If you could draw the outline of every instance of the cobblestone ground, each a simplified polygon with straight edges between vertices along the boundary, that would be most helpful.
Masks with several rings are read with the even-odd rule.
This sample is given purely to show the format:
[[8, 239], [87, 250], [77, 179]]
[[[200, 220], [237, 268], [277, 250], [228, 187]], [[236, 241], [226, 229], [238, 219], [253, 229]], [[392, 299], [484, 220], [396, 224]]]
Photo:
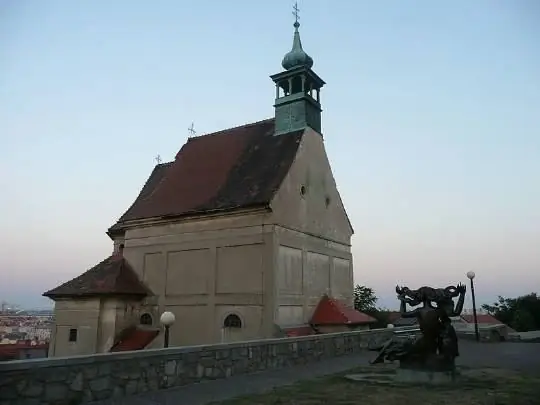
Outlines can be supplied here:
[[[366, 352], [358, 355], [342, 357], [285, 369], [268, 371], [255, 374], [235, 376], [227, 379], [206, 382], [173, 389], [150, 393], [134, 397], [130, 397], [115, 401], [103, 401], [91, 403], [96, 405], [203, 405], [216, 401], [221, 401], [243, 395], [261, 393], [276, 387], [288, 385], [300, 381], [337, 373], [366, 364], [374, 356], [374, 352]], [[534, 372], [540, 372], [540, 344], [528, 343], [486, 343], [480, 344], [463, 340], [460, 344], [461, 355], [458, 359], [458, 364], [470, 367], [495, 367]]]

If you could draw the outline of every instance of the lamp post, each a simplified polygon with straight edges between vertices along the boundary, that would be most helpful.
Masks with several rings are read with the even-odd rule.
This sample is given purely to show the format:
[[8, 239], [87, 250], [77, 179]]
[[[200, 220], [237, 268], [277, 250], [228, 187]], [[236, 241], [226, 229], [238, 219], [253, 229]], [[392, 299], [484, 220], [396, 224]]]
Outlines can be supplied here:
[[160, 318], [160, 322], [164, 327], [165, 331], [164, 338], [164, 348], [167, 348], [169, 345], [169, 340], [170, 326], [174, 325], [175, 320], [175, 316], [172, 312], [166, 311], [167, 312], [163, 312]]
[[477, 316], [476, 305], [475, 296], [474, 283], [475, 273], [474, 271], [470, 271], [466, 274], [469, 279], [470, 279], [471, 289], [472, 298], [473, 310], [473, 314], [475, 329], [475, 333], [476, 341], [479, 342], [480, 340], [478, 325]]

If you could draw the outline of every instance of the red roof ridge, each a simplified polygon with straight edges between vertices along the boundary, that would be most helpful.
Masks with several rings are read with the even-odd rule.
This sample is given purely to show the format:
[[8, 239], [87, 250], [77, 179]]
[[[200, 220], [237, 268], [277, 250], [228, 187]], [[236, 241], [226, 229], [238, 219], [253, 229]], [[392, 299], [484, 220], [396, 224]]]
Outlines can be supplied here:
[[187, 142], [189, 142], [200, 139], [201, 138], [213, 136], [217, 135], [221, 135], [230, 131], [242, 129], [251, 127], [266, 123], [268, 123], [274, 120], [274, 118], [268, 118], [266, 119], [260, 120], [258, 121], [245, 124], [213, 132], [201, 135], [194, 136], [192, 137], [188, 137]]

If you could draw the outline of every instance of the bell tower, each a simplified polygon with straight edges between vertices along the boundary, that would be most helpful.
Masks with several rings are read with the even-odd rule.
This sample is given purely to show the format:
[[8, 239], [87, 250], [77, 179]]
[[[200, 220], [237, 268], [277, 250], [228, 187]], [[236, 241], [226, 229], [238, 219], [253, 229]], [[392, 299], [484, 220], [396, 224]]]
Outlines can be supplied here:
[[275, 116], [275, 135], [282, 135], [309, 127], [321, 134], [321, 116], [320, 91], [325, 83], [312, 69], [313, 59], [303, 50], [299, 32], [298, 11], [297, 3], [295, 4], [293, 13], [295, 17], [293, 43], [291, 51], [285, 55], [282, 62], [283, 72], [270, 76], [276, 85]]

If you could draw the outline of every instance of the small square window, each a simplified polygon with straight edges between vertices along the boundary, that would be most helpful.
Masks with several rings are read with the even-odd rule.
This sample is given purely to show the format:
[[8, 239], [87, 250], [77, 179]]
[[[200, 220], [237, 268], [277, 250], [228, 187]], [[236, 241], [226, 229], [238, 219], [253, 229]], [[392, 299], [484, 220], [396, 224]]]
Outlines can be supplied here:
[[75, 342], [77, 341], [77, 337], [78, 333], [77, 329], [70, 329], [69, 332], [69, 342]]

